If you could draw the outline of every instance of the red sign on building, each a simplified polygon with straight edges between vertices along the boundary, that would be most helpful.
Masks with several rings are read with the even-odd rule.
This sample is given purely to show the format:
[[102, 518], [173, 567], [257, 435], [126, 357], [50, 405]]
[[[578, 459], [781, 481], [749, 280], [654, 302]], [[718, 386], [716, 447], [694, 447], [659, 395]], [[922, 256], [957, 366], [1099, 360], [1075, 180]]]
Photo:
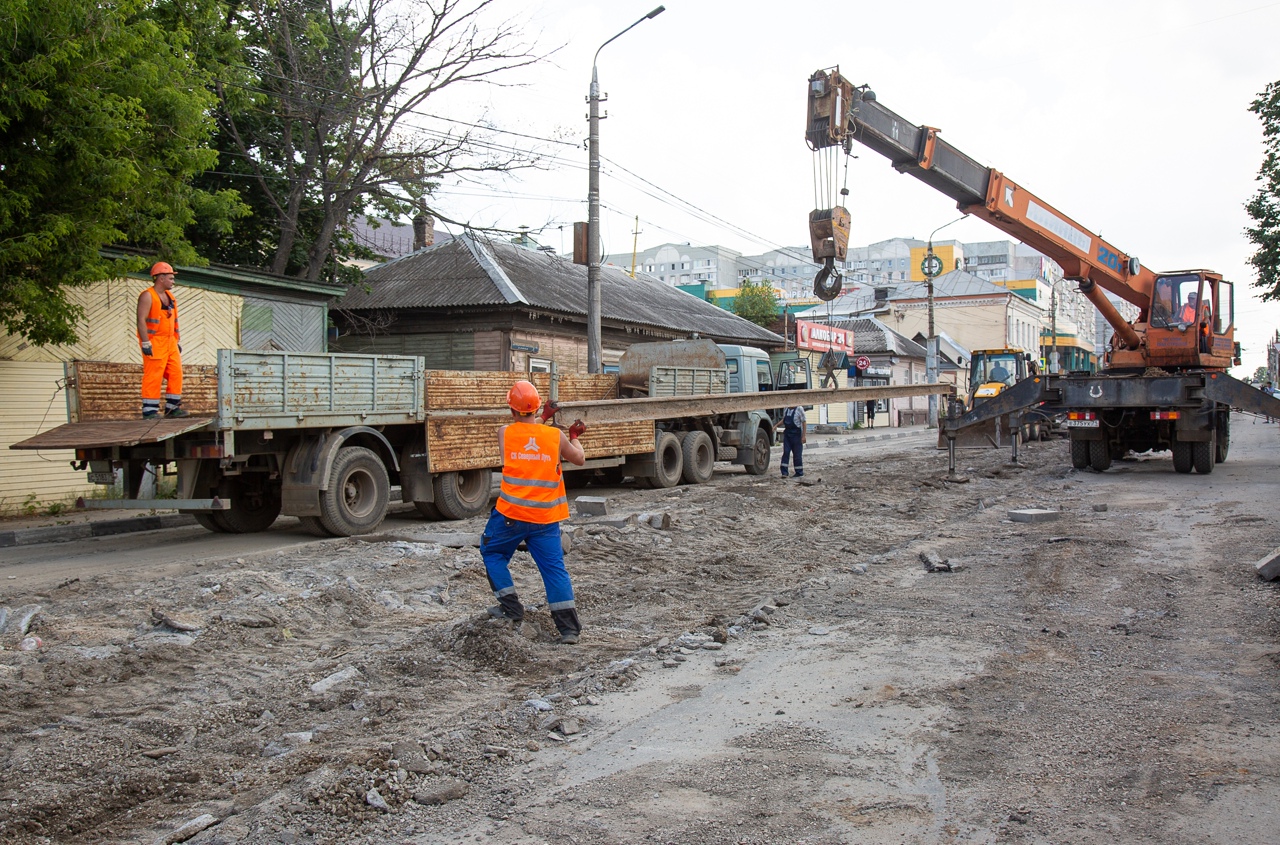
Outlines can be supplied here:
[[852, 332], [847, 330], [801, 320], [796, 320], [796, 327], [797, 347], [802, 350], [821, 351], [833, 350], [849, 353], [854, 352], [854, 340]]

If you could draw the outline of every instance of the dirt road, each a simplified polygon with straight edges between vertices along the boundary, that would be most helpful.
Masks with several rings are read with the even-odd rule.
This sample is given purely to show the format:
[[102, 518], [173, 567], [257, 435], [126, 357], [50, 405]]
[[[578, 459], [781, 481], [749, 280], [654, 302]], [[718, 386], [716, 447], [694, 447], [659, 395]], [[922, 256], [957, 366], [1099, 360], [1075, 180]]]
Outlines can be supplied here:
[[[1250, 563], [1280, 544], [1280, 431], [1236, 416], [1231, 457], [1208, 477], [1174, 474], [1167, 455], [1121, 462], [1104, 474], [1070, 470], [1064, 442], [1031, 445], [1014, 468], [1003, 451], [962, 454], [966, 484], [945, 483], [946, 455], [924, 448], [868, 457], [814, 450], [807, 480], [725, 474], [700, 487], [613, 493], [614, 513], [667, 514], [638, 524], [577, 524], [569, 560], [586, 629], [581, 646], [558, 646], [546, 610], [534, 611], [521, 629], [481, 616], [490, 598], [476, 549], [425, 541], [429, 533], [478, 531], [482, 523], [390, 524], [380, 537], [322, 542], [252, 557], [185, 561], [149, 578], [136, 571], [88, 576], [34, 590], [0, 578], [0, 606], [9, 610], [0, 661], [0, 839], [13, 842], [380, 843], [510, 842], [673, 843], [1195, 842], [1274, 841], [1278, 819], [1268, 800], [1280, 784], [1276, 587], [1256, 580]], [[1056, 522], [1010, 523], [1007, 511], [1030, 506], [1061, 511]], [[535, 571], [526, 557], [514, 568], [525, 600], [541, 599]], [[14, 629], [38, 605], [29, 630], [43, 645], [20, 652]]]

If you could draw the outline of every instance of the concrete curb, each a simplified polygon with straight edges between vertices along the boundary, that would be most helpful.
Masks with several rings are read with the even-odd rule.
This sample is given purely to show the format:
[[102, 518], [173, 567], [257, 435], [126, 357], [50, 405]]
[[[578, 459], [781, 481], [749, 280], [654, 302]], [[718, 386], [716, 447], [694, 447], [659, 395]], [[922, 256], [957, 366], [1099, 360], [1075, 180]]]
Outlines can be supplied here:
[[189, 514], [178, 513], [96, 521], [77, 524], [0, 531], [0, 548], [63, 542], [98, 537], [195, 525], [195, 519]]

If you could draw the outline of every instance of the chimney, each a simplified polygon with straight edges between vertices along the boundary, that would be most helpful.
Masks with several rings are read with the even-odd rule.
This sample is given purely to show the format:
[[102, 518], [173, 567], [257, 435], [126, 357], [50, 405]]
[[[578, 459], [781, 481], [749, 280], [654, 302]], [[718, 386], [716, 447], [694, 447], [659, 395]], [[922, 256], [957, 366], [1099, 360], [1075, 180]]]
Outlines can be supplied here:
[[413, 245], [414, 252], [434, 244], [434, 217], [424, 211], [420, 211], [413, 221], [414, 240]]

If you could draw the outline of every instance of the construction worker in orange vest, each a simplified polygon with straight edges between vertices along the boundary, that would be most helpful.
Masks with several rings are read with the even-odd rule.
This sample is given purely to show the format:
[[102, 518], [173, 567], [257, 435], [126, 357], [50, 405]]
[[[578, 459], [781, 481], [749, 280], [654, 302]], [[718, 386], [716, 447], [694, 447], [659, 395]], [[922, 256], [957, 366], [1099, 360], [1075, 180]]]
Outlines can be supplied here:
[[519, 544], [524, 543], [540, 571], [552, 620], [560, 634], [560, 643], [577, 644], [581, 631], [571, 581], [564, 564], [560, 522], [570, 517], [561, 464], [562, 458], [577, 466], [585, 465], [585, 453], [578, 441], [586, 426], [578, 419], [566, 432], [545, 423], [555, 413], [556, 405], [549, 402], [539, 418], [540, 397], [534, 384], [523, 380], [516, 382], [506, 397], [514, 420], [499, 430], [499, 443], [504, 457], [500, 494], [482, 535], [480, 547], [489, 582], [499, 603], [488, 610], [489, 615], [518, 622], [523, 620], [525, 610], [518, 598], [508, 565]]
[[165, 262], [156, 262], [149, 271], [154, 283], [140, 294], [137, 305], [137, 331], [143, 357], [142, 400], [142, 419], [159, 418], [162, 382], [167, 382], [164, 413], [165, 417], [185, 417], [190, 414], [181, 407], [182, 391], [181, 349], [177, 304], [172, 292], [175, 282], [175, 274], [171, 265]]

